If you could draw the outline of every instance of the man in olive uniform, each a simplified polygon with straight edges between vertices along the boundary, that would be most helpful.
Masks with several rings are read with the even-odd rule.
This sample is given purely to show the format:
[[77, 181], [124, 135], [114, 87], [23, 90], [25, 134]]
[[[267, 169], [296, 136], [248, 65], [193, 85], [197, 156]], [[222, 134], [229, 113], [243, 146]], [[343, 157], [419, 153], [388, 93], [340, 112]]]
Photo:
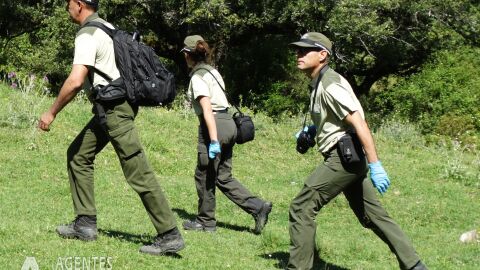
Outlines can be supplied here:
[[[139, 195], [158, 234], [153, 244], [143, 246], [139, 251], [146, 253], [157, 255], [176, 252], [184, 248], [184, 241], [177, 227], [175, 219], [162, 190], [147, 160], [134, 124], [134, 119], [138, 111], [138, 107], [131, 106], [125, 99], [102, 104], [106, 117], [106, 124], [100, 124], [98, 111], [94, 109], [95, 115], [73, 141], [67, 151], [67, 164], [74, 209], [76, 216], [75, 220], [70, 224], [57, 226], [57, 232], [60, 236], [68, 238], [77, 238], [83, 240], [93, 240], [97, 239], [96, 212], [94, 196], [94, 164], [95, 156], [105, 147], [107, 143], [111, 142], [116, 152], [127, 181]], [[85, 27], [80, 29], [75, 38], [75, 50], [72, 71], [64, 83], [55, 101], [49, 110], [42, 115], [39, 121], [39, 128], [47, 132], [57, 114], [69, 103], [82, 88], [87, 76], [92, 86], [107, 85], [107, 81], [91, 69], [99, 70], [114, 80], [121, 76], [116, 66], [113, 43], [112, 39], [103, 31], [94, 27]], [[113, 26], [99, 17], [97, 12], [99, 0], [67, 0], [67, 10], [73, 22], [82, 26], [91, 20], [103, 23], [108, 27], [113, 28]], [[91, 91], [87, 91], [87, 95], [91, 96]]]
[[[313, 265], [313, 255], [315, 247], [316, 217], [321, 208], [341, 192], [345, 195], [351, 208], [363, 226], [370, 229], [386, 243], [397, 258], [401, 269], [428, 269], [421, 261], [407, 237], [400, 228], [382, 207], [375, 192], [375, 188], [382, 194], [386, 191], [390, 183], [388, 177], [377, 156], [373, 139], [364, 117], [364, 112], [349, 83], [340, 75], [328, 67], [329, 58], [332, 54], [332, 42], [323, 34], [314, 32], [304, 34], [299, 41], [290, 44], [297, 51], [297, 67], [311, 77], [311, 91], [310, 111], [313, 124], [305, 129], [307, 134], [316, 134], [316, 140], [319, 152], [324, 156], [324, 160], [306, 180], [302, 189], [292, 202], [289, 210], [290, 256], [287, 268], [303, 270], [311, 269]], [[347, 145], [346, 138], [354, 138], [348, 141], [357, 146], [342, 152], [339, 141]], [[352, 152], [356, 147], [358, 156], [356, 161], [350, 160]], [[369, 168], [372, 183], [368, 182], [367, 174]]]

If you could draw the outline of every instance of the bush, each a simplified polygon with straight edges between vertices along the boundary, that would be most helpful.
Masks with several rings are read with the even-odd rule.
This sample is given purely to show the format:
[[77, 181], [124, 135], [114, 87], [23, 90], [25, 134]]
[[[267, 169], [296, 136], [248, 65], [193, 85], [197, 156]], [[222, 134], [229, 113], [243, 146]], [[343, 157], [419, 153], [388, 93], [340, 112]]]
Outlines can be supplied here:
[[68, 14], [65, 10], [65, 6], [62, 4], [55, 8], [51, 16], [45, 16], [39, 26], [13, 38], [6, 44], [4, 48], [0, 48], [0, 71], [9, 72], [13, 70], [29, 74], [37, 74], [42, 76], [47, 75], [53, 92], [58, 92], [70, 69], [72, 61], [75, 33], [78, 27], [75, 24], [68, 22]]
[[24, 75], [14, 72], [9, 72], [5, 77], [0, 80], [0, 91], [11, 91], [15, 93], [10, 95], [12, 97], [11, 101], [3, 105], [7, 108], [8, 113], [4, 115], [0, 115], [0, 127], [7, 126], [22, 129], [31, 128], [35, 129], [37, 119], [38, 119], [40, 109], [46, 100], [47, 94], [49, 94], [49, 83], [47, 77], [39, 78], [34, 75]]
[[433, 60], [423, 67], [421, 72], [401, 80], [396, 86], [389, 90], [375, 93], [370, 97], [370, 110], [384, 117], [396, 115], [413, 122], [418, 123], [423, 134], [444, 135], [453, 138], [469, 136], [480, 133], [480, 72], [478, 68], [480, 64], [480, 48], [462, 47], [455, 51], [443, 51], [435, 54]]
[[288, 82], [278, 82], [273, 84], [272, 83], [271, 91], [264, 95], [264, 96], [260, 102], [262, 105], [262, 110], [268, 115], [277, 119], [282, 118], [278, 116], [290, 116], [295, 115], [305, 110], [306, 106], [308, 106], [309, 98], [307, 89], [301, 91], [301, 89], [297, 89]]
[[269, 116], [290, 115], [294, 115], [300, 112], [308, 102], [308, 93], [307, 86], [309, 79], [299, 72], [296, 66], [296, 57], [292, 51], [288, 49], [288, 43], [297, 38], [287, 36], [275, 35], [260, 35], [254, 37], [244, 44], [229, 48], [229, 53], [222, 61], [222, 68], [221, 72], [225, 79], [227, 86], [227, 90], [232, 98], [231, 102], [239, 103], [241, 95], [243, 104], [257, 111], [266, 112]]

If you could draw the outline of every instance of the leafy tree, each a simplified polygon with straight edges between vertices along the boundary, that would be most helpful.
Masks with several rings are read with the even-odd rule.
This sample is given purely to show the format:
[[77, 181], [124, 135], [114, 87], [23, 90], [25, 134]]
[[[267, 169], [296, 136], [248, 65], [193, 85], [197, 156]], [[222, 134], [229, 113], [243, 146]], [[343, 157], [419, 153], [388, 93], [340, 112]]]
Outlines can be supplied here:
[[66, 2], [62, 0], [44, 0], [42, 1], [5, 1], [0, 4], [0, 30], [0, 71], [6, 72], [7, 71], [19, 70], [25, 73], [35, 73], [43, 75], [47, 75], [51, 83], [58, 86], [67, 75], [73, 53], [72, 49], [75, 30], [72, 24], [68, 23], [68, 15], [65, 11], [65, 6]]
[[[174, 62], [181, 82], [186, 82], [187, 68], [179, 51], [186, 34], [201, 33], [215, 49], [215, 63], [225, 75], [229, 91], [238, 103], [241, 95], [246, 105], [267, 106], [266, 101], [271, 97], [282, 96], [297, 104], [305, 85], [299, 85], [300, 78], [297, 69], [291, 64], [292, 54], [288, 49], [288, 43], [297, 39], [299, 35], [308, 31], [321, 31], [334, 41], [335, 56], [332, 65], [350, 81], [359, 95], [367, 94], [375, 82], [392, 74], [407, 75], [417, 71], [431, 54], [440, 49], [455, 48], [464, 44], [478, 46], [480, 13], [477, 1], [469, 0], [421, 0], [417, 1], [401, 0], [296, 0], [242, 0], [238, 1], [218, 0], [137, 0], [101, 0], [100, 14], [109, 21], [124, 29], [141, 31], [144, 41], [155, 48], [159, 55]], [[0, 12], [5, 15], [0, 18], [0, 44], [4, 44], [0, 53], [0, 63], [58, 74], [65, 73], [65, 65], [70, 61], [73, 35], [76, 26], [65, 22], [64, 1], [58, 0], [31, 1], [21, 0], [14, 3], [7, 2], [0, 4]], [[26, 23], [12, 25], [13, 18], [25, 18]], [[35, 65], [31, 62], [46, 62], [42, 65]], [[49, 53], [34, 53], [39, 49]], [[298, 106], [293, 106], [292, 111], [298, 111]], [[39, 61], [44, 54], [45, 61]], [[36, 61], [26, 61], [29, 57]]]
[[[397, 0], [368, 0], [314, 1], [309, 0], [289, 1], [284, 0], [270, 1], [230, 1], [218, 0], [202, 1], [191, 0], [187, 1], [141, 1], [137, 12], [138, 18], [149, 18], [138, 22], [142, 27], [150, 29], [164, 55], [184, 67], [182, 57], [178, 53], [183, 37], [190, 33], [201, 33], [212, 41], [216, 48], [216, 61], [229, 74], [239, 74], [234, 69], [243, 63], [233, 64], [231, 59], [237, 60], [241, 54], [243, 62], [250, 67], [284, 64], [289, 57], [285, 46], [305, 31], [322, 31], [332, 38], [335, 43], [336, 57], [336, 68], [350, 80], [358, 94], [366, 94], [375, 82], [390, 74], [409, 74], [417, 70], [431, 53], [441, 48], [450, 48], [463, 44], [477, 44], [479, 11], [475, 1], [450, 1], [428, 0], [419, 1]], [[246, 73], [233, 80], [228, 79], [235, 93], [246, 94], [250, 91], [262, 91], [274, 82], [288, 80], [288, 74], [293, 71], [280, 67], [280, 71], [244, 69]], [[263, 54], [245, 54], [256, 40], [255, 48], [264, 52], [266, 48], [279, 53]], [[268, 41], [273, 38], [277, 40], [276, 48]], [[262, 76], [269, 79], [258, 79]]]
[[397, 115], [410, 121], [418, 123], [425, 134], [433, 133], [453, 137], [480, 132], [480, 72], [478, 68], [480, 64], [480, 48], [460, 47], [457, 51], [444, 50], [434, 54], [429, 62], [422, 67], [422, 71], [409, 77], [400, 80], [398, 84], [389, 91], [382, 91], [371, 96], [370, 110], [379, 113], [382, 117]]
[[[468, 7], [476, 14], [469, 17], [474, 24], [480, 14], [474, 7], [473, 2], [467, 1], [417, 1], [397, 0], [393, 1], [375, 0], [368, 0], [352, 1], [343, 1], [334, 8], [328, 20], [329, 31], [336, 41], [339, 61], [338, 68], [354, 85], [359, 94], [367, 94], [374, 82], [390, 74], [409, 74], [417, 70], [433, 52], [443, 48], [452, 48], [460, 44], [473, 44], [475, 40], [462, 38], [453, 23], [447, 25], [438, 18], [442, 16], [449, 17]], [[478, 22], [475, 29], [478, 34]]]

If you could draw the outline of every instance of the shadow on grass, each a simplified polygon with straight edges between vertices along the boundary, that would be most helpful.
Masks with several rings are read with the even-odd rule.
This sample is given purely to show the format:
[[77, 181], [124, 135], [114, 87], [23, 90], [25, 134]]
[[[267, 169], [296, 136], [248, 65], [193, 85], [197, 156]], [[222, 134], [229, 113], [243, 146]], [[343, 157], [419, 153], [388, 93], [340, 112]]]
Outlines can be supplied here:
[[110, 230], [98, 229], [98, 232], [108, 237], [126, 241], [138, 244], [147, 244], [150, 238], [152, 241], [151, 237], [141, 234], [143, 235], [131, 234], [129, 233], [112, 230]]
[[[109, 230], [98, 229], [98, 232], [108, 237], [122, 240], [130, 242], [137, 244], [150, 244], [155, 240], [151, 237], [146, 235], [142, 235], [132, 234], [124, 232]], [[178, 254], [174, 253], [167, 253], [162, 256], [166, 256], [179, 259], [183, 257], [182, 256]]]
[[[234, 225], [222, 222], [217, 222], [217, 227], [219, 227], [231, 230], [242, 232], [246, 231], [248, 232], [252, 232], [253, 234], [253, 230], [247, 227], [243, 226]], [[174, 208], [173, 207], [172, 211], [176, 212], [182, 220], [193, 220], [196, 218], [196, 214], [191, 214], [182, 209]]]
[[[275, 253], [270, 253], [261, 255], [259, 256], [265, 259], [271, 259], [279, 261], [275, 264], [275, 268], [282, 269], [286, 269], [289, 257], [289, 253], [285, 252], [273, 252]], [[314, 254], [314, 259], [313, 266], [312, 270], [350, 270], [347, 268], [328, 263], [323, 260], [318, 256], [317, 250]]]

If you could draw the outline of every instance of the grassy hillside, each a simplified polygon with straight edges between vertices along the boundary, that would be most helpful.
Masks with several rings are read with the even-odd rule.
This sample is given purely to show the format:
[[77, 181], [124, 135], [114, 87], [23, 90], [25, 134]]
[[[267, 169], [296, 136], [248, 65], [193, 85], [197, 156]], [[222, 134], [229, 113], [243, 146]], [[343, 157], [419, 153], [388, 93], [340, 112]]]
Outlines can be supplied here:
[[[67, 147], [91, 116], [89, 104], [79, 100], [72, 103], [58, 116], [49, 133], [39, 132], [34, 126], [34, 121], [51, 103], [54, 99], [24, 94], [0, 84], [0, 239], [0, 269], [20, 269], [26, 257], [35, 257], [41, 269], [58, 269], [58, 262], [71, 257], [111, 257], [113, 269], [276, 269], [284, 267], [288, 257], [288, 208], [292, 199], [301, 188], [304, 180], [321, 160], [321, 155], [310, 150], [306, 155], [296, 154], [294, 147], [293, 135], [301, 124], [301, 119], [287, 119], [278, 124], [261, 115], [256, 115], [254, 120], [258, 129], [256, 141], [235, 148], [234, 175], [254, 193], [273, 202], [274, 206], [269, 222], [263, 234], [258, 237], [251, 232], [254, 223], [252, 217], [244, 213], [218, 191], [217, 209], [218, 229], [215, 234], [182, 231], [187, 246], [178, 256], [158, 257], [141, 254], [137, 251], [142, 244], [151, 240], [155, 233], [138, 197], [125, 181], [113, 148], [109, 145], [96, 159], [95, 183], [100, 235], [98, 241], [89, 243], [59, 238], [55, 232], [56, 225], [72, 221], [73, 214], [65, 161]], [[480, 262], [480, 243], [462, 244], [458, 239], [462, 232], [480, 227], [480, 210], [479, 156], [451, 149], [425, 147], [422, 138], [412, 127], [395, 123], [388, 123], [375, 134], [379, 154], [393, 182], [390, 190], [380, 199], [388, 211], [411, 238], [419, 254], [431, 269], [478, 269]], [[148, 157], [176, 215], [178, 224], [195, 215], [197, 200], [193, 177], [196, 158], [196, 135], [197, 119], [190, 110], [180, 108], [174, 111], [162, 109], [142, 109], [136, 122]], [[315, 269], [398, 269], [396, 260], [385, 245], [372, 232], [360, 227], [342, 194], [321, 211], [318, 217], [316, 241], [319, 247], [319, 256]]]

